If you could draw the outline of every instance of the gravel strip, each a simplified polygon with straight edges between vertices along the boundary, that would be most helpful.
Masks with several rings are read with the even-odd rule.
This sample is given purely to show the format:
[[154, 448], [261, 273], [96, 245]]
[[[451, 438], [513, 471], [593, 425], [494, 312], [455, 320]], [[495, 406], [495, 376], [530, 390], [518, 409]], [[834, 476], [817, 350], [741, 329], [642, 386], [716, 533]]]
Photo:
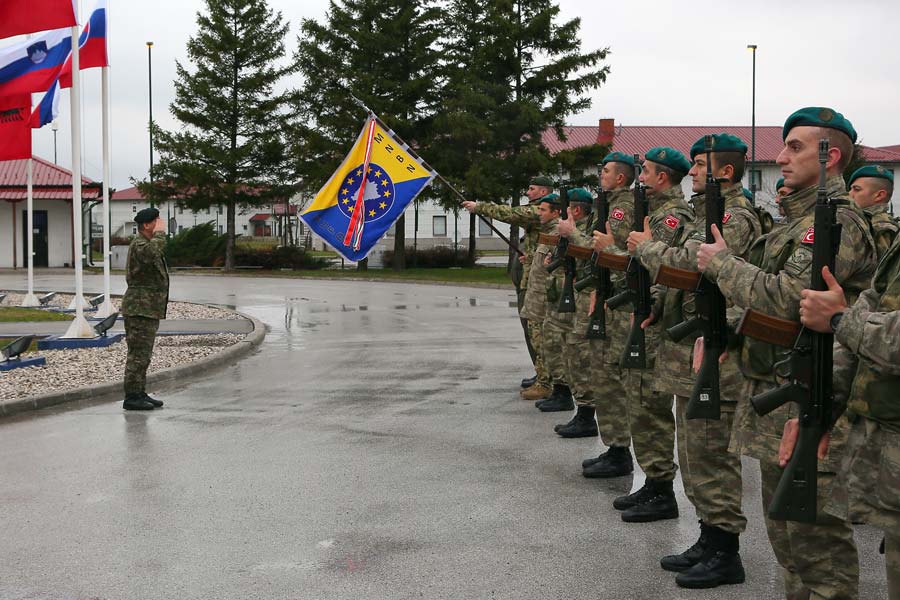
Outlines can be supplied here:
[[[214, 319], [235, 320], [243, 318], [238, 314], [226, 309], [194, 303], [170, 301], [168, 305], [166, 318], [178, 320], [182, 319], [193, 320]], [[0, 289], [0, 293], [8, 293], [0, 306], [10, 306], [15, 307], [20, 306], [25, 294], [18, 292], [5, 292]], [[60, 293], [47, 304], [59, 308], [68, 308], [74, 296], [73, 294]], [[119, 300], [114, 297], [113, 302], [114, 308], [118, 310]], [[36, 292], [35, 295], [39, 297], [46, 292]], [[85, 294], [86, 299], [90, 298], [92, 294]], [[87, 317], [92, 313], [88, 312]]]
[[[105, 348], [90, 348], [63, 350], [49, 350], [23, 356], [41, 355], [47, 359], [46, 366], [17, 369], [0, 373], [0, 400], [6, 401], [107, 382], [121, 381], [123, 375], [127, 348], [124, 340]], [[190, 335], [166, 336], [157, 338], [151, 363], [148, 373], [181, 366], [209, 356], [242, 340], [245, 336], [234, 334], [209, 334], [205, 335]]]

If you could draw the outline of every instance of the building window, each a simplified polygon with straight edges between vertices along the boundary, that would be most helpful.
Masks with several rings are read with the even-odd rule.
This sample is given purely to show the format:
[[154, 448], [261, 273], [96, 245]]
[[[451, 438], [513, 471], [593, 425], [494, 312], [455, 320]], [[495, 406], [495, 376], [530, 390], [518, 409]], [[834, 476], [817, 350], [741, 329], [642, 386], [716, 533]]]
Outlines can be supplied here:
[[223, 214], [223, 209], [222, 205], [218, 205], [217, 210], [218, 210], [218, 214], [221, 215]]
[[247, 232], [246, 231], [248, 230], [248, 226], [249, 225], [245, 224], [243, 226], [243, 231]]
[[433, 216], [433, 235], [436, 237], [443, 237], [447, 235], [447, 217], [443, 215], [439, 216]]
[[137, 205], [133, 203], [132, 206], [132, 212], [135, 213], [137, 212]]
[[134, 226], [132, 228], [132, 235], [136, 235], [137, 233], [137, 228], [138, 227]]
[[390, 237], [392, 237], [395, 235], [395, 231], [396, 231], [395, 225], [391, 225], [391, 226], [388, 230], [386, 235]]
[[762, 188], [762, 170], [750, 170], [750, 176], [748, 188], [751, 190], [760, 191]]
[[178, 228], [178, 233], [181, 233], [184, 229], [185, 228], [181, 225], [179, 225]]
[[183, 214], [183, 208], [182, 206], [178, 206], [178, 214]]
[[211, 214], [211, 210], [208, 206], [206, 209], [206, 213], [207, 215]]
[[224, 232], [223, 230], [224, 226], [223, 225], [219, 225], [218, 228], [218, 232], [221, 236]]
[[492, 223], [492, 219], [478, 218], [478, 232], [479, 236], [491, 236], [493, 232], [490, 226]]

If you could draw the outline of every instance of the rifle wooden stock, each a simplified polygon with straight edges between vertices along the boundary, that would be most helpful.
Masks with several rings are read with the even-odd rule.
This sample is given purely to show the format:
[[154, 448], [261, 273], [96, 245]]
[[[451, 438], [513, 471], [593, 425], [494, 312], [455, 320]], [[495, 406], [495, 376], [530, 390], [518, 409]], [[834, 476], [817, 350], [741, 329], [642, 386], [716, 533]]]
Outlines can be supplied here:
[[604, 252], [598, 252], [597, 255], [596, 264], [601, 267], [604, 268], [617, 271], [623, 271], [627, 270], [630, 261], [630, 257], [625, 255], [620, 255]]
[[538, 243], [544, 245], [550, 245], [554, 246], [558, 245], [560, 237], [559, 235], [546, 234], [540, 233], [538, 239]]
[[695, 291], [699, 286], [702, 276], [699, 272], [682, 269], [663, 265], [659, 269], [655, 283], [671, 288], [689, 291]]
[[566, 256], [581, 260], [590, 260], [594, 254], [594, 250], [592, 248], [572, 245], [568, 245], [566, 251]]
[[769, 315], [747, 308], [739, 323], [737, 333], [772, 344], [786, 348], [792, 348], [801, 332], [803, 326], [797, 322]]

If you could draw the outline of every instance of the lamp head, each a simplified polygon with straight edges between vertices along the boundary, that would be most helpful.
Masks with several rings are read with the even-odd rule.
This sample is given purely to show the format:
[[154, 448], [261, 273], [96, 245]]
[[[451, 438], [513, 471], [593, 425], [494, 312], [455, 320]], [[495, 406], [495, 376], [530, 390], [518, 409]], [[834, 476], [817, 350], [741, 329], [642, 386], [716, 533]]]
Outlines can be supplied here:
[[113, 327], [119, 315], [119, 312], [115, 312], [101, 321], [94, 326], [94, 330], [98, 336], [102, 337], [106, 337], [108, 330]]
[[100, 294], [89, 298], [89, 302], [91, 306], [96, 307], [103, 303], [105, 299], [105, 294]]
[[38, 300], [41, 306], [46, 306], [52, 299], [56, 297], [57, 293], [55, 292], [50, 292], [38, 298]]
[[19, 360], [19, 356], [29, 348], [33, 340], [34, 336], [23, 336], [13, 341], [0, 350], [0, 362], [6, 362], [12, 360]]

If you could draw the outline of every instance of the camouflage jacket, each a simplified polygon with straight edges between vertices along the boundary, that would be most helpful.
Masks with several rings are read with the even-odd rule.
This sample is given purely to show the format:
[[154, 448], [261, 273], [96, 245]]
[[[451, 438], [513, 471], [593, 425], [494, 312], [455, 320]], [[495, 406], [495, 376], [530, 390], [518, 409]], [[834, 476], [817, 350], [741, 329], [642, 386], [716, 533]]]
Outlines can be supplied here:
[[863, 211], [870, 225], [872, 234], [877, 248], [879, 258], [883, 256], [891, 246], [897, 235], [899, 227], [897, 221], [888, 212], [887, 206], [883, 204], [866, 207]]
[[[555, 247], [553, 246], [539, 244], [534, 251], [533, 259], [529, 265], [529, 278], [531, 282], [526, 289], [523, 305], [520, 317], [542, 323], [547, 313], [547, 284], [550, 274], [544, 265], [544, 258], [552, 254]], [[558, 219], [555, 219], [539, 227], [537, 233], [555, 234], [557, 230]]]
[[139, 234], [130, 243], [126, 264], [126, 275], [127, 289], [121, 304], [121, 313], [126, 316], [138, 316], [156, 319], [164, 319], [166, 315], [169, 287], [169, 277], [164, 252], [166, 237], [164, 233], [158, 232], [150, 240]]
[[526, 289], [532, 262], [537, 245], [537, 241], [540, 230], [540, 220], [538, 214], [538, 203], [516, 206], [479, 202], [475, 206], [475, 214], [488, 218], [520, 227], [524, 230], [525, 234], [524, 244], [522, 248], [525, 258], [522, 278], [519, 284], [520, 289]]
[[[556, 310], [565, 281], [565, 266], [563, 265], [553, 271], [546, 282], [547, 296], [547, 318], [551, 318], [562, 324], [573, 327], [577, 319], [586, 331], [586, 316], [589, 305], [589, 295], [586, 301], [578, 302], [578, 297], [586, 294], [576, 293], [576, 313], [560, 313]], [[576, 222], [576, 229], [570, 237], [568, 242], [574, 245], [590, 245], [588, 232], [592, 229], [593, 216], [589, 215]], [[583, 274], [583, 261], [576, 261], [576, 282]], [[579, 268], [579, 263], [582, 263], [582, 268]]]
[[[739, 307], [750, 308], [775, 316], [798, 321], [800, 292], [810, 286], [814, 213], [818, 186], [812, 186], [782, 198], [782, 203], [788, 223], [759, 238], [750, 249], [750, 261], [746, 261], [726, 251], [714, 256], [704, 273], [718, 284], [725, 297]], [[869, 285], [877, 260], [874, 242], [867, 222], [859, 209], [850, 202], [838, 208], [837, 219], [842, 225], [840, 248], [835, 263], [835, 275], [851, 302]], [[768, 462], [776, 462], [784, 423], [797, 414], [796, 404], [789, 403], [764, 416], [757, 416], [746, 395], [742, 395], [737, 406], [732, 450], [742, 452]], [[758, 393], [774, 388], [779, 382], [774, 373], [773, 364], [785, 355], [784, 350], [749, 338], [743, 338], [739, 363], [744, 376], [755, 381], [748, 389]], [[820, 467], [824, 471], [836, 471], [840, 462], [849, 424], [843, 418], [835, 427], [829, 454]], [[833, 197], [847, 198], [844, 180], [838, 176], [827, 179], [828, 192]]]
[[[636, 255], [655, 279], [661, 265], [693, 271], [697, 271], [697, 252], [700, 244], [705, 242], [706, 216], [705, 196], [701, 194], [692, 198], [693, 217], [686, 225], [682, 236], [683, 244], [671, 247], [657, 240], [642, 243], [636, 250]], [[663, 332], [660, 341], [657, 359], [656, 382], [658, 390], [683, 396], [690, 396], [693, 388], [694, 376], [692, 365], [692, 354], [695, 337], [688, 337], [677, 344]], [[723, 189], [724, 211], [722, 233], [729, 247], [739, 256], [746, 257], [750, 246], [761, 234], [762, 226], [754, 208], [744, 196], [741, 185], [737, 184]], [[693, 293], [675, 289], [667, 289], [663, 301], [662, 328], [666, 329], [697, 316]], [[725, 401], [736, 402], [743, 384], [743, 378], [739, 372], [736, 357], [722, 365], [720, 376], [720, 387]]]

